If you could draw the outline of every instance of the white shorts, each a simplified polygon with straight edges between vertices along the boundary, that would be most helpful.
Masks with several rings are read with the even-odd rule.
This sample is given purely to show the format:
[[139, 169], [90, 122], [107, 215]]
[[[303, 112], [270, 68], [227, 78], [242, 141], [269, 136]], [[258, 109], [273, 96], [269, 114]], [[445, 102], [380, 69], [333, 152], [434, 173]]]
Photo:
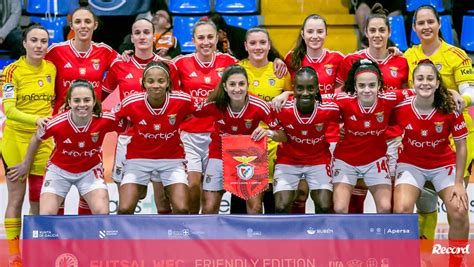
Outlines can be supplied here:
[[184, 146], [185, 154], [187, 171], [199, 172], [202, 173], [206, 168], [208, 160], [209, 150], [209, 145], [211, 141], [210, 133], [189, 133], [182, 130], [180, 136]]
[[164, 186], [180, 183], [188, 185], [187, 176], [185, 171], [184, 160], [182, 159], [130, 159], [125, 161], [124, 174], [121, 184], [122, 185], [130, 183], [143, 185], [146, 186], [150, 181], [155, 182], [162, 182]]
[[50, 164], [47, 168], [45, 175], [41, 193], [52, 193], [65, 198], [72, 185], [76, 186], [81, 196], [82, 196], [94, 190], [99, 189], [108, 190], [104, 180], [104, 174], [102, 164], [99, 164], [87, 171], [79, 173], [72, 173], [64, 170], [54, 164]]
[[387, 153], [386, 153], [388, 160], [387, 164], [389, 169], [389, 172], [391, 177], [395, 177], [396, 168], [398, 157], [398, 151], [402, 143], [402, 137], [395, 137], [395, 138], [388, 140], [387, 141]]
[[360, 166], [352, 166], [341, 160], [337, 159], [334, 160], [332, 171], [333, 171], [333, 183], [343, 183], [350, 184], [356, 186], [357, 180], [363, 178], [366, 185], [369, 186], [380, 185], [382, 184], [391, 185], [391, 178], [387, 170], [386, 157], [381, 158], [368, 164]]
[[306, 179], [310, 190], [315, 190], [322, 189], [333, 190], [333, 186], [331, 182], [332, 179], [330, 175], [330, 165], [296, 165], [278, 164], [275, 166], [275, 170], [273, 186], [273, 192], [275, 193], [281, 191], [292, 191], [297, 190], [300, 179]]
[[415, 186], [421, 190], [424, 186], [426, 181], [431, 181], [436, 191], [439, 192], [444, 189], [450, 186], [454, 186], [455, 182], [456, 172], [456, 165], [450, 165], [434, 169], [426, 169], [420, 168], [410, 164], [402, 163], [398, 163], [396, 171], [397, 175], [396, 176], [395, 186], [402, 184], [409, 184]]
[[220, 191], [224, 190], [223, 179], [223, 161], [219, 159], [211, 158], [208, 164], [204, 175], [203, 184], [203, 190], [210, 191]]
[[131, 141], [132, 137], [128, 135], [119, 135], [117, 141], [115, 154], [115, 158], [114, 167], [112, 171], [112, 178], [115, 182], [120, 183], [123, 177], [124, 165], [126, 158], [127, 146]]

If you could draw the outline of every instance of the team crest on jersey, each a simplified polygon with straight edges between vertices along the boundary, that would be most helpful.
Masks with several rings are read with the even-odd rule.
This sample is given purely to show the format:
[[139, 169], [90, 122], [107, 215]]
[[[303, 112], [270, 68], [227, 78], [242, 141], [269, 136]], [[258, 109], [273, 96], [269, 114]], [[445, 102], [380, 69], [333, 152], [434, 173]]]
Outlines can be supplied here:
[[245, 119], [245, 127], [248, 129], [250, 129], [252, 125], [252, 121], [254, 120], [250, 119]]
[[436, 67], [438, 71], [441, 71], [442, 67], [442, 64], [438, 63], [439, 64], [435, 64]]
[[421, 136], [425, 136], [424, 137], [428, 136], [428, 130], [421, 130]]
[[333, 72], [333, 65], [331, 64], [327, 64], [325, 65], [324, 65], [327, 75], [331, 76]]
[[116, 166], [115, 169], [115, 174], [117, 175], [121, 175], [122, 171], [122, 167], [120, 166]]
[[79, 143], [78, 141], [78, 145], [80, 148], [84, 148], [85, 146], [85, 142], [84, 141], [80, 141]]
[[254, 87], [258, 87], [259, 85], [259, 81], [258, 80], [254, 80], [252, 84], [253, 84]]
[[174, 125], [176, 122], [176, 114], [172, 114], [168, 115], [169, 120], [169, 124], [172, 125]]
[[237, 131], [238, 129], [238, 127], [237, 126], [233, 126], [231, 127], [232, 131]]
[[99, 132], [93, 132], [95, 133], [91, 133], [91, 138], [92, 142], [96, 143], [98, 141], [99, 137]]
[[85, 75], [86, 73], [86, 68], [79, 68], [80, 75]]
[[100, 59], [93, 59], [91, 60], [93, 64], [93, 68], [97, 71], [99, 70], [100, 66]]
[[38, 80], [38, 85], [41, 87], [43, 87], [44, 84], [42, 80]]
[[47, 74], [49, 75], [46, 75], [46, 81], [49, 83], [51, 83], [51, 75]]
[[339, 175], [340, 173], [340, 169], [334, 169], [333, 172], [333, 176], [335, 177]]
[[364, 121], [364, 126], [365, 128], [369, 128], [371, 126], [371, 122], [369, 121]]
[[44, 185], [44, 187], [48, 187], [50, 185], [51, 181], [52, 180], [47, 179], [49, 180], [45, 180]]
[[308, 133], [308, 131], [306, 130], [302, 130], [301, 133], [302, 135], [306, 136]]
[[254, 166], [249, 162], [251, 162], [257, 158], [256, 156], [248, 156], [250, 157], [244, 156], [236, 156], [232, 158], [240, 163], [242, 163], [236, 166], [237, 170], [237, 175], [238, 173], [239, 178], [245, 181], [250, 179], [253, 177], [254, 173]]
[[211, 83], [211, 77], [204, 77], [204, 82], [208, 84]]
[[205, 181], [206, 183], [210, 183], [212, 179], [212, 176], [214, 175], [206, 174]]
[[154, 130], [158, 131], [159, 130], [161, 129], [161, 125], [159, 124], [154, 124]]
[[382, 110], [381, 112], [375, 113], [377, 122], [382, 123], [384, 120], [384, 113]]
[[444, 122], [434, 122], [435, 126], [435, 129], [437, 133], [441, 133], [443, 129], [443, 126]]
[[319, 123], [315, 125], [316, 131], [321, 132], [323, 130], [324, 124], [325, 123]]
[[274, 86], [276, 83], [275, 79], [270, 78], [268, 79], [268, 83], [270, 86]]
[[398, 68], [396, 67], [390, 67], [390, 72], [392, 77], [396, 78], [398, 74]]
[[225, 68], [216, 68], [217, 75], [218, 75], [221, 79]]

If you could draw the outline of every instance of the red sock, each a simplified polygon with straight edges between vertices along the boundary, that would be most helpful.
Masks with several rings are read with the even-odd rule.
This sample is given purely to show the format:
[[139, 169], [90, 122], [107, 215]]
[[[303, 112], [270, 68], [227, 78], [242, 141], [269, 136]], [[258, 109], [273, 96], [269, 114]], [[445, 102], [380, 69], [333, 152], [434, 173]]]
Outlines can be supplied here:
[[167, 215], [172, 214], [172, 210], [170, 209], [166, 209], [168, 210], [162, 210], [158, 211], [158, 214], [161, 215]]
[[92, 215], [90, 208], [87, 203], [84, 199], [85, 198], [80, 197], [78, 208], [78, 215]]
[[64, 203], [63, 203], [58, 210], [57, 216], [58, 215], [64, 215], [65, 211], [64, 207]]
[[355, 187], [352, 193], [350, 202], [349, 207], [349, 213], [351, 213], [360, 214], [364, 212], [364, 204], [368, 189], [359, 188]]
[[29, 193], [29, 200], [33, 202], [39, 202], [41, 190], [44, 178], [43, 176], [35, 175], [30, 174], [28, 177]]
[[291, 214], [305, 214], [306, 210], [306, 202], [298, 201], [294, 201], [292, 207]]

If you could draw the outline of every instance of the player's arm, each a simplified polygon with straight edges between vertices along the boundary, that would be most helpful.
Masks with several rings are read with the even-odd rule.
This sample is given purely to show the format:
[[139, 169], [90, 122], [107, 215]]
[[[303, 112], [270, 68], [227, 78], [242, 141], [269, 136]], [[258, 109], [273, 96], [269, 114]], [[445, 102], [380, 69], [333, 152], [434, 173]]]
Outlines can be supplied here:
[[[13, 182], [19, 179], [22, 183], [26, 178], [26, 176], [29, 172], [30, 167], [34, 157], [38, 149], [38, 148], [42, 141], [38, 134], [36, 134], [31, 138], [24, 160], [20, 163], [8, 169], [7, 174], [7, 178], [12, 182]], [[37, 130], [40, 131], [44, 131], [41, 129]]]
[[456, 199], [458, 202], [458, 208], [462, 207], [463, 209], [468, 210], [468, 198], [466, 190], [464, 184], [464, 172], [466, 161], [467, 154], [467, 150], [466, 139], [457, 139], [459, 140], [454, 139], [456, 150], [456, 172], [455, 183], [454, 188], [451, 195], [450, 200]]

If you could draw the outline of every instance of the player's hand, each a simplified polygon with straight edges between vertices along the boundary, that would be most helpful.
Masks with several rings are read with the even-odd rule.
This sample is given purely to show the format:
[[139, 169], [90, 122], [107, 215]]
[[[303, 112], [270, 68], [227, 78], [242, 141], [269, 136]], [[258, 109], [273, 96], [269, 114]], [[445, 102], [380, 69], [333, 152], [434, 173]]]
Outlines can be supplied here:
[[343, 141], [345, 136], [345, 130], [343, 125], [340, 125], [339, 131], [340, 137], [340, 141]]
[[288, 73], [288, 69], [284, 61], [279, 58], [276, 58], [273, 63], [274, 63], [274, 73], [277, 77], [281, 79], [282, 78]]
[[281, 112], [282, 107], [285, 105], [291, 93], [290, 91], [286, 91], [273, 98], [271, 102], [271, 105], [275, 111], [280, 112]]
[[392, 46], [388, 48], [388, 52], [394, 55], [395, 56], [403, 56], [403, 53], [400, 49], [395, 46]]
[[259, 127], [256, 128], [251, 135], [251, 139], [256, 142], [260, 141], [264, 137], [269, 135], [269, 130], [263, 128], [259, 126]]
[[468, 196], [465, 188], [463, 184], [457, 183], [456, 183], [451, 193], [450, 200], [451, 201], [455, 200], [456, 202], [457, 200], [457, 208], [460, 209], [468, 210]]
[[51, 117], [41, 117], [43, 118], [38, 118], [36, 121], [36, 125], [41, 128], [44, 128], [47, 124], [50, 121]]
[[448, 91], [451, 97], [452, 102], [451, 104], [456, 111], [460, 113], [462, 113], [466, 105], [464, 98], [459, 94], [456, 90], [448, 89]]
[[27, 174], [29, 171], [29, 166], [23, 162], [19, 164], [7, 169], [7, 176], [6, 174], [7, 180], [8, 178], [10, 182], [21, 181], [19, 182], [24, 182], [27, 176]]
[[125, 62], [129, 62], [130, 61], [132, 56], [134, 53], [134, 51], [132, 50], [125, 50], [122, 54], [121, 56], [123, 61]]

